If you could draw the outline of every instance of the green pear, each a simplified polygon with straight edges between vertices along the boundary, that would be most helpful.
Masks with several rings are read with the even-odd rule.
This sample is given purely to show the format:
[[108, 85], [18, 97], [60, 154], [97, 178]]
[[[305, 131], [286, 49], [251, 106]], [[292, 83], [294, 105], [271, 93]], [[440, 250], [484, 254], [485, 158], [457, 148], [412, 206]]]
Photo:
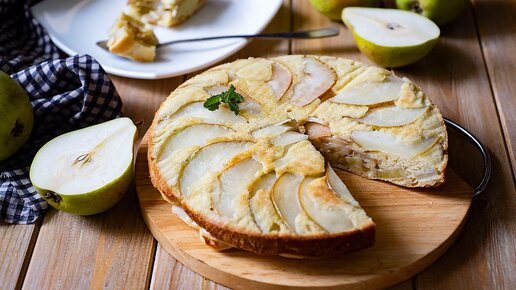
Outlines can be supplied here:
[[137, 129], [131, 120], [127, 118], [120, 118], [61, 135], [51, 140], [42, 147], [35, 156], [30, 169], [30, 179], [39, 194], [52, 206], [59, 210], [79, 215], [90, 215], [99, 213], [108, 209], [118, 202], [129, 187], [132, 178], [133, 166], [133, 148], [137, 133]]
[[0, 70], [0, 161], [6, 159], [15, 153], [29, 138], [33, 125], [33, 111], [31, 103], [24, 89], [8, 75]]
[[419, 60], [429, 53], [437, 42], [440, 32], [438, 26], [430, 20], [418, 14], [402, 10], [390, 9], [369, 8], [350, 7], [344, 9], [342, 13], [342, 18], [345, 24], [351, 31], [359, 49], [364, 54], [375, 63], [381, 66], [390, 68], [399, 67], [411, 64]]
[[462, 12], [469, 2], [468, 0], [396, 0], [396, 7], [399, 9], [408, 10], [422, 15], [430, 19], [440, 26], [452, 20], [461, 12]]
[[326, 16], [335, 21], [340, 21], [341, 17], [342, 9], [349, 7], [378, 7], [380, 3], [380, 0], [310, 0], [311, 4], [315, 8], [321, 13]]

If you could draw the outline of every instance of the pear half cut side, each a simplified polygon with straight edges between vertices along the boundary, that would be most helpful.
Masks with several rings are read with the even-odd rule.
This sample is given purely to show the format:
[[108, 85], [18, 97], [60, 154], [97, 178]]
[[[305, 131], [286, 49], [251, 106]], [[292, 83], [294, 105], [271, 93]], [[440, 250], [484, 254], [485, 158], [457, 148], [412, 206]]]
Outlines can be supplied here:
[[407, 11], [392, 9], [368, 8], [351, 7], [345, 8], [342, 12], [342, 18], [345, 24], [351, 31], [358, 47], [361, 52], [378, 65], [385, 67], [392, 68], [405, 66], [413, 63], [421, 59], [431, 51], [437, 42], [440, 32], [438, 26], [427, 18], [418, 14]]
[[137, 128], [129, 118], [120, 118], [95, 125], [61, 135], [49, 141], [37, 152], [30, 169], [30, 179], [39, 194], [52, 206], [59, 210], [79, 215], [93, 215], [107, 210], [120, 200], [128, 188], [132, 178], [133, 166], [133, 147], [137, 134]]

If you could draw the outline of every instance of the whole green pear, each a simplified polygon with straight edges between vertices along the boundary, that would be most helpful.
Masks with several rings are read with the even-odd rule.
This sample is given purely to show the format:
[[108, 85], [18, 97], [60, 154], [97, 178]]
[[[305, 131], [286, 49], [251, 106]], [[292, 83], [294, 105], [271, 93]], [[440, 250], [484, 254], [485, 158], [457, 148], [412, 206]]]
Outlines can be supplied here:
[[33, 111], [31, 103], [24, 89], [6, 73], [0, 71], [0, 161], [6, 159], [15, 153], [29, 138], [33, 125]]
[[422, 15], [430, 19], [439, 25], [445, 24], [452, 20], [466, 7], [469, 2], [468, 0], [396, 0], [396, 5], [398, 9], [400, 9], [412, 11]]
[[315, 8], [321, 13], [331, 19], [335, 21], [341, 21], [341, 13], [344, 8], [349, 7], [378, 7], [380, 3], [380, 0], [310, 0], [311, 4]]

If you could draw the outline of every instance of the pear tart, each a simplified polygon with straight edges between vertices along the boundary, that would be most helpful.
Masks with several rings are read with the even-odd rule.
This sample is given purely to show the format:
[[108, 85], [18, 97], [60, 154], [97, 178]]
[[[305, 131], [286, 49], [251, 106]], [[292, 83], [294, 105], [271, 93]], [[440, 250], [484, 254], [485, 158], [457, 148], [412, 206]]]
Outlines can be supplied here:
[[[234, 247], [262, 254], [314, 258], [331, 257], [373, 246], [375, 225], [332, 169], [330, 164], [368, 178], [379, 179], [409, 187], [435, 186], [443, 182], [447, 158], [447, 136], [441, 114], [425, 95], [407, 79], [397, 77], [390, 71], [335, 57], [293, 55], [268, 59], [256, 58], [244, 59], [215, 67], [187, 81], [172, 92], [156, 113], [150, 132], [148, 156], [151, 180], [166, 200], [174, 204], [174, 212], [187, 223], [197, 228], [207, 244], [220, 248]], [[232, 88], [242, 96], [238, 115], [223, 103], [213, 112], [202, 105], [210, 97]]]
[[146, 62], [152, 62], [155, 58], [156, 52], [156, 45], [159, 43], [152, 30], [143, 23], [127, 14], [121, 13], [120, 17], [116, 21], [109, 34], [107, 45], [110, 51], [122, 57], [128, 58], [135, 61]]

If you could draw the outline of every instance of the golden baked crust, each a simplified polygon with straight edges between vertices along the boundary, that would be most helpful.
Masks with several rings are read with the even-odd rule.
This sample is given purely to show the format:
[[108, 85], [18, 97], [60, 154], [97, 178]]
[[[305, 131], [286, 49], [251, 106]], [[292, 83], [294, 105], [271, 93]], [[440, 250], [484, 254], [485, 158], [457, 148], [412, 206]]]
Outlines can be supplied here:
[[[369, 247], [374, 243], [374, 224], [325, 162], [369, 178], [384, 180], [404, 186], [434, 186], [443, 182], [447, 159], [447, 135], [441, 114], [421, 91], [407, 79], [398, 78], [391, 72], [349, 60], [331, 57], [294, 55], [267, 59], [244, 59], [215, 67], [187, 81], [176, 89], [160, 107], [151, 125], [148, 156], [151, 181], [167, 201], [181, 206], [191, 219], [214, 237], [237, 248], [268, 255], [289, 255], [315, 258], [330, 257]], [[238, 117], [223, 105], [215, 113], [203, 108], [202, 103], [210, 96], [225, 90], [232, 84], [244, 98]]]

